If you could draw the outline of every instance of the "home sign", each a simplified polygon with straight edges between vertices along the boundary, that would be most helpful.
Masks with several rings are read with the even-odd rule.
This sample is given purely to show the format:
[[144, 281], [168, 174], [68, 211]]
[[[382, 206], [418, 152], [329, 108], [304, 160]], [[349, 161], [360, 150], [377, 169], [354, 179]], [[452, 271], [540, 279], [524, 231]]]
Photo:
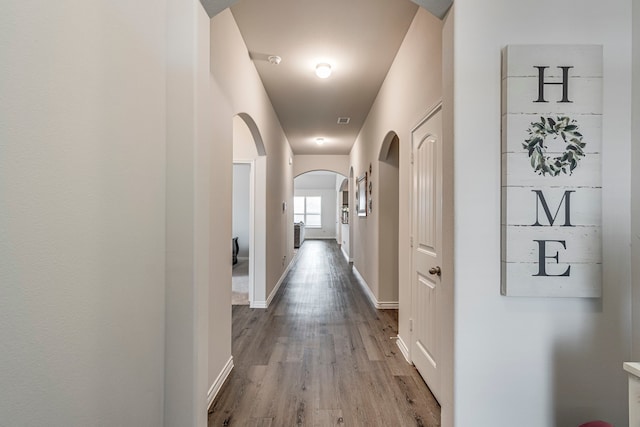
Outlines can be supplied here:
[[602, 190], [601, 183], [602, 121], [602, 47], [595, 45], [511, 45], [504, 48], [502, 62], [502, 265], [501, 293], [508, 296], [553, 297], [600, 297], [602, 293], [602, 254], [601, 221]]

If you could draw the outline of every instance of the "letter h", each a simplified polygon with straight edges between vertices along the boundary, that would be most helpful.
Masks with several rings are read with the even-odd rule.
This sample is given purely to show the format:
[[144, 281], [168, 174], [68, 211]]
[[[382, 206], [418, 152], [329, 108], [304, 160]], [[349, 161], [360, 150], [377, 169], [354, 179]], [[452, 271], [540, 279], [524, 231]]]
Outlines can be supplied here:
[[558, 66], [562, 71], [562, 82], [545, 82], [545, 69], [550, 68], [547, 66], [533, 66], [538, 69], [538, 99], [533, 102], [540, 103], [544, 103], [549, 102], [544, 99], [544, 91], [545, 85], [562, 85], [562, 98], [558, 103], [573, 103], [568, 98], [569, 69], [573, 68], [573, 66]]

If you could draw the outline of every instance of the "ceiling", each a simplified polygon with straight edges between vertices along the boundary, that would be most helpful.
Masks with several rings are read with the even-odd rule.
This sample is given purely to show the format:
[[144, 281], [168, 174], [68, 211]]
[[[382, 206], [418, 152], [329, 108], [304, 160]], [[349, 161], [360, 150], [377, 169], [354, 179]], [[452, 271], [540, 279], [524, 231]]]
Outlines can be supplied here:
[[[295, 154], [348, 154], [362, 126], [416, 12], [419, 6], [407, 0], [241, 0], [232, 6], [231, 10], [278, 117]], [[331, 63], [333, 73], [328, 79], [320, 79], [315, 74], [315, 65], [320, 62]], [[280, 65], [273, 65], [267, 59], [272, 54], [282, 58]], [[338, 124], [338, 117], [350, 117], [348, 125]], [[315, 140], [320, 137], [326, 141], [323, 145], [316, 144]]]

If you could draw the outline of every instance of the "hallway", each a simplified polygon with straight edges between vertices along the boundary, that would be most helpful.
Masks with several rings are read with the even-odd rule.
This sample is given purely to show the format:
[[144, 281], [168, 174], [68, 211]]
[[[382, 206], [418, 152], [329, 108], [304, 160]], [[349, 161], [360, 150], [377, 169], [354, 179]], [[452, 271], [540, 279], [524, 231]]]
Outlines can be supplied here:
[[209, 412], [209, 426], [291, 426], [296, 425], [319, 426], [339, 425], [352, 426], [440, 426], [440, 408], [416, 370], [405, 361], [394, 340], [397, 334], [397, 310], [373, 310], [334, 241], [307, 240], [301, 248], [297, 260], [269, 309], [263, 310], [240, 306], [233, 306], [233, 352], [235, 367]]

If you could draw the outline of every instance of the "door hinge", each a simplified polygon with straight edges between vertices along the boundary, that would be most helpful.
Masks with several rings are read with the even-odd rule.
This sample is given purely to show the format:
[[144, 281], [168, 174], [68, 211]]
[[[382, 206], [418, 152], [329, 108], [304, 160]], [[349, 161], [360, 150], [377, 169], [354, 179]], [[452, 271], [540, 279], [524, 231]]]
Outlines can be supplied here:
[[412, 332], [413, 330], [413, 319], [409, 319], [409, 331]]
[[411, 156], [411, 161], [410, 159], [412, 166], [414, 163], [414, 154], [412, 151]]
[[413, 236], [411, 236], [410, 239], [410, 247], [413, 248]]

